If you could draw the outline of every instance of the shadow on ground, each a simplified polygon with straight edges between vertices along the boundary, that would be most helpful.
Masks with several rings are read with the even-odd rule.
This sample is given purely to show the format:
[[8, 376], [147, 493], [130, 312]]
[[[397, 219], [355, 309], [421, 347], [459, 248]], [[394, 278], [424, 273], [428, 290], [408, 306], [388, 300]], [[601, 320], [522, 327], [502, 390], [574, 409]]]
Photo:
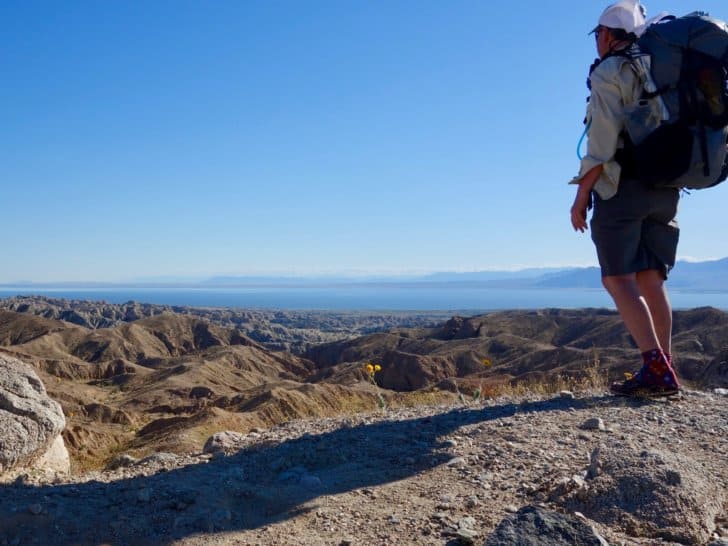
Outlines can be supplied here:
[[[152, 475], [105, 483], [95, 481], [75, 484], [36, 486], [17, 484], [0, 486], [0, 545], [47, 544], [62, 545], [139, 544], [163, 545], [188, 536], [223, 531], [239, 531], [253, 529], [290, 518], [315, 508], [316, 500], [323, 496], [334, 495], [405, 479], [446, 463], [451, 458], [442, 442], [445, 437], [461, 427], [510, 417], [518, 413], [533, 413], [536, 420], [541, 412], [578, 411], [626, 403], [613, 397], [601, 396], [573, 400], [558, 398], [535, 402], [511, 403], [487, 407], [455, 409], [429, 417], [381, 422], [343, 428], [321, 435], [309, 435], [279, 443], [258, 443], [231, 456]], [[629, 401], [632, 405], [650, 402]]]

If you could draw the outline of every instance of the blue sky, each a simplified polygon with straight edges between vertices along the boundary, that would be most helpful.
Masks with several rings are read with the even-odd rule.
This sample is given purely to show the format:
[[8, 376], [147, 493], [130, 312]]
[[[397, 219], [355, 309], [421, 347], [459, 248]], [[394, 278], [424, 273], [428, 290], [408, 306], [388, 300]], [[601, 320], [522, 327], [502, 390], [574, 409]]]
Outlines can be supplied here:
[[[590, 236], [573, 232], [568, 219], [574, 188], [566, 184], [579, 167], [574, 150], [582, 129], [588, 67], [595, 56], [593, 37], [587, 35], [606, 3], [563, 0], [548, 2], [301, 0], [279, 1], [52, 1], [4, 0], [0, 5], [2, 85], [0, 89], [0, 186], [3, 198], [0, 219], [0, 281], [114, 281], [165, 276], [193, 277], [220, 274], [401, 273], [595, 264]], [[728, 185], [688, 195], [682, 200], [680, 256], [701, 259], [728, 257]], [[664, 9], [680, 15], [695, 7], [728, 18], [725, 0], [704, 0], [688, 8], [683, 0], [646, 4], [652, 14]]]

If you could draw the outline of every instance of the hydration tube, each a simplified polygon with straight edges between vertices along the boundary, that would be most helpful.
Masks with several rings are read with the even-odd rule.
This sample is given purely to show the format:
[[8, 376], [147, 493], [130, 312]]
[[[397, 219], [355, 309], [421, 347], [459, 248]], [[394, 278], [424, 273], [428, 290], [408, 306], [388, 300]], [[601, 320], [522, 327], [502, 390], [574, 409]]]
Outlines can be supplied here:
[[589, 119], [588, 123], [587, 123], [583, 132], [579, 140], [577, 145], [576, 152], [578, 159], [582, 161], [583, 157], [581, 154], [581, 148], [584, 140], [590, 128], [592, 123], [592, 119]]

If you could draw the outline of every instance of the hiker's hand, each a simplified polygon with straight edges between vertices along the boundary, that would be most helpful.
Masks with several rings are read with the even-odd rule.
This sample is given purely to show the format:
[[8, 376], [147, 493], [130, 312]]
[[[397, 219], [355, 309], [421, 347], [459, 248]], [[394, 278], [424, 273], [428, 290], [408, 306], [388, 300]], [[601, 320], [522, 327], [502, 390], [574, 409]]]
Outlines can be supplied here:
[[603, 165], [600, 164], [593, 167], [581, 178], [573, 205], [571, 209], [571, 222], [575, 231], [585, 232], [588, 228], [587, 221], [587, 212], [590, 202], [591, 191], [599, 178], [603, 170]]
[[587, 211], [589, 200], [589, 193], [578, 191], [571, 209], [571, 222], [575, 231], [585, 232], [588, 228], [586, 219], [587, 217]]

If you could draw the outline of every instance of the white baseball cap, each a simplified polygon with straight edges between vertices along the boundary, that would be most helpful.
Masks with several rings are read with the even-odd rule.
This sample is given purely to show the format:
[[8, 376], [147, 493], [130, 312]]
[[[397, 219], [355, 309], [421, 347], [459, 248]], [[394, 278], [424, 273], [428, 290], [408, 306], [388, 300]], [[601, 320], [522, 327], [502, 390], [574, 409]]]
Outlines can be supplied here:
[[633, 33], [639, 36], [644, 31], [646, 10], [640, 3], [639, 0], [622, 0], [608, 6], [601, 15], [598, 21], [598, 25], [592, 30], [592, 34], [601, 26], [614, 29], [622, 29], [628, 33]]

